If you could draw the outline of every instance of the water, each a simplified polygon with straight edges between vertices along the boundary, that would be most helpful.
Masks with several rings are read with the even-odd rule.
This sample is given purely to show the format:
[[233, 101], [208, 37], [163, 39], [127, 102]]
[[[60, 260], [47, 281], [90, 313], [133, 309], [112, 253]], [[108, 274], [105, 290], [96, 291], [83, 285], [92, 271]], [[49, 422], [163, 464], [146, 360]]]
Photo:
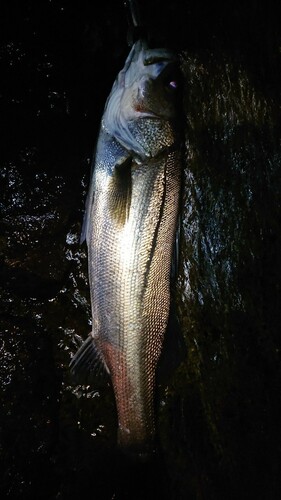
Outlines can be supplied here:
[[276, 10], [261, 3], [243, 7], [234, 3], [207, 7], [191, 1], [187, 9], [177, 0], [160, 9], [158, 0], [149, 8], [144, 4], [156, 40], [181, 48], [184, 77], [185, 151], [179, 278], [173, 294], [186, 347], [181, 365], [168, 377], [160, 379], [157, 394], [157, 429], [160, 453], [151, 464], [136, 464], [119, 455], [116, 446], [116, 410], [109, 380], [103, 375], [75, 382], [67, 369], [71, 356], [91, 329], [86, 248], [78, 244], [91, 159], [103, 105], [118, 69], [122, 66], [127, 51], [123, 11], [116, 2], [96, 6], [85, 0], [78, 5], [55, 0], [39, 2], [3, 2], [0, 55], [2, 82], [1, 96], [2, 116], [0, 176], [0, 283], [1, 305], [0, 343], [1, 423], [0, 490], [4, 498], [72, 499], [87, 496], [89, 487], [95, 499], [205, 499], [280, 498], [280, 414], [280, 202], [280, 29]]

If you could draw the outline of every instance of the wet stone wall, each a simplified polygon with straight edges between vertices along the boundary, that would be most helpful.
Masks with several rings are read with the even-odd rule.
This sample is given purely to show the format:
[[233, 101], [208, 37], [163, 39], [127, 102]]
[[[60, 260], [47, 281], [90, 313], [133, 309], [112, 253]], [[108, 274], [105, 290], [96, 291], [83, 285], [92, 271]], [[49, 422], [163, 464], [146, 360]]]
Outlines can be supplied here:
[[[100, 499], [234, 500], [250, 498], [276, 500], [280, 498], [280, 255], [280, 178], [280, 53], [281, 41], [277, 7], [260, 2], [216, 4], [206, 7], [203, 3], [172, 1], [163, 9], [158, 0], [143, 3], [144, 16], [156, 42], [179, 49], [183, 74], [184, 150], [179, 269], [173, 295], [179, 325], [175, 329], [175, 337], [184, 339], [178, 367], [159, 377], [156, 406], [159, 453], [149, 464], [133, 464], [116, 450], [116, 410], [110, 381], [103, 375], [90, 375], [87, 379], [73, 380], [69, 372], [69, 360], [92, 327], [87, 276], [87, 249], [79, 240], [91, 160], [103, 106], [113, 81], [126, 56], [126, 18], [121, 4], [112, 1], [102, 5], [89, 2], [27, 1], [2, 2], [0, 45], [1, 88], [0, 227], [0, 398], [0, 498], [47, 499], [95, 498]], [[165, 362], [173, 357], [173, 339], [165, 355]]]

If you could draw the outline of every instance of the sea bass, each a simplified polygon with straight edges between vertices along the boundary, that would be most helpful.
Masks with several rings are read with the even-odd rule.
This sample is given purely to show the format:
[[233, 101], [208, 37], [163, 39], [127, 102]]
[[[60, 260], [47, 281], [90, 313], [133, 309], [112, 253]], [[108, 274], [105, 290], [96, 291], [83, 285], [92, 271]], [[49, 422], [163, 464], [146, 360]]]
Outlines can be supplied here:
[[155, 373], [169, 316], [171, 262], [177, 222], [181, 179], [181, 164], [178, 128], [178, 65], [175, 56], [167, 49], [149, 49], [143, 41], [137, 41], [133, 46], [123, 68], [117, 77], [106, 103], [96, 148], [93, 173], [89, 191], [83, 232], [87, 242], [92, 315], [92, 332], [71, 361], [71, 367], [74, 372], [82, 365], [91, 368], [99, 357], [110, 375], [114, 391], [118, 415], [118, 442], [121, 447], [129, 452], [146, 455], [153, 448], [155, 430], [154, 415], [154, 399]]

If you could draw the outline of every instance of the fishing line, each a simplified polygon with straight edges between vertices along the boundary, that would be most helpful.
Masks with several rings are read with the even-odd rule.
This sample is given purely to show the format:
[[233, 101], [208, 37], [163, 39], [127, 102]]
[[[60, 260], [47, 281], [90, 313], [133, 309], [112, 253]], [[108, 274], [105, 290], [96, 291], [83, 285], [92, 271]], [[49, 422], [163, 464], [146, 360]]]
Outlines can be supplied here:
[[128, 26], [127, 39], [128, 46], [130, 47], [138, 40], [142, 38], [147, 38], [146, 30], [142, 21], [139, 6], [137, 0], [123, 0], [123, 4], [125, 8], [126, 12]]

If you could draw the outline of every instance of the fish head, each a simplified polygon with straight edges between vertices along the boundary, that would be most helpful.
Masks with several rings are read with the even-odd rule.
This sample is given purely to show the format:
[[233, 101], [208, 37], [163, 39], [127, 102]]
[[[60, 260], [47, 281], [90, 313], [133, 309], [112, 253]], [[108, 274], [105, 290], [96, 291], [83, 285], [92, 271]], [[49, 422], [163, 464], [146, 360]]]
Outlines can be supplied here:
[[155, 117], [169, 120], [174, 118], [176, 114], [179, 80], [178, 62], [175, 56], [172, 52], [165, 49], [149, 49], [139, 42], [135, 49], [136, 54], [126, 71], [125, 78], [125, 91], [123, 95], [123, 99], [127, 104], [126, 108], [130, 113], [132, 118], [149, 117]]
[[144, 41], [140, 40], [134, 44], [128, 57], [114, 84], [106, 104], [103, 120], [104, 129], [118, 140], [123, 146], [141, 156], [151, 156], [151, 152], [147, 150], [140, 137], [136, 140], [135, 128], [141, 120], [149, 119], [151, 134], [151, 120], [155, 120], [152, 128], [156, 129], [156, 120], [158, 125], [164, 121], [172, 123], [175, 119], [178, 113], [180, 78], [180, 74], [178, 60], [174, 53], [166, 49], [149, 49]]

